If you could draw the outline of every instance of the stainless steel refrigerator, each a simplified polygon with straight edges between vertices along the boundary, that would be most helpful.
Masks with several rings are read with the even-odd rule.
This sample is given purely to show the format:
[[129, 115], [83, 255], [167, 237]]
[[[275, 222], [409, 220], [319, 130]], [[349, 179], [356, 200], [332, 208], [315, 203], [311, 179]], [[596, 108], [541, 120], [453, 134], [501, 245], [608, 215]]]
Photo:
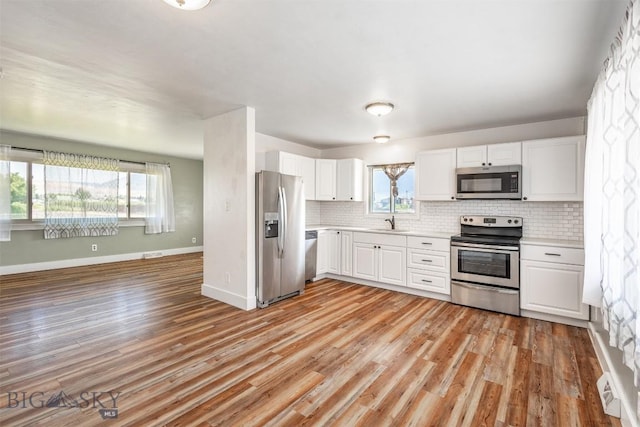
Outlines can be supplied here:
[[305, 201], [302, 178], [268, 171], [256, 172], [256, 258], [257, 306], [263, 308], [272, 303], [304, 292], [305, 278]]

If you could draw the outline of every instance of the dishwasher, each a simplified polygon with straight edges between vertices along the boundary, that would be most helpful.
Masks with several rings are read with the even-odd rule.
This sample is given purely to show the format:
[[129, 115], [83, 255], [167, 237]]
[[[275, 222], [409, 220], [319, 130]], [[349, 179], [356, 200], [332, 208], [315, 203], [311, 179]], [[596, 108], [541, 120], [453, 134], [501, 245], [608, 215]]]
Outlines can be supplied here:
[[305, 281], [311, 281], [316, 275], [316, 268], [317, 246], [317, 231], [305, 231]]

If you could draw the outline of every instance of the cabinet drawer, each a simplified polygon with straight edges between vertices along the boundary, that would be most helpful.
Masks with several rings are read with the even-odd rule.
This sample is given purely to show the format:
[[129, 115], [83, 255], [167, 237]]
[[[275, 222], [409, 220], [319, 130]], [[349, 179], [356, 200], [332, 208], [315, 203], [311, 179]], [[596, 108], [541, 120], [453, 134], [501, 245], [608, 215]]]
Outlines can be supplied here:
[[370, 243], [380, 245], [386, 245], [399, 246], [406, 247], [406, 236], [376, 233], [354, 232], [353, 238], [355, 243]]
[[521, 259], [526, 260], [552, 262], [564, 264], [584, 265], [584, 249], [532, 245], [522, 244], [521, 249]]
[[409, 236], [407, 239], [407, 246], [411, 248], [439, 251], [448, 252], [450, 251], [450, 239], [427, 237]]
[[450, 254], [446, 253], [434, 251], [419, 250], [419, 249], [410, 248], [406, 251], [408, 252], [408, 258], [407, 263], [408, 267], [420, 269], [426, 269], [438, 271], [448, 274], [450, 267], [449, 262]]
[[409, 268], [408, 270], [407, 287], [450, 295], [450, 276], [447, 274]]

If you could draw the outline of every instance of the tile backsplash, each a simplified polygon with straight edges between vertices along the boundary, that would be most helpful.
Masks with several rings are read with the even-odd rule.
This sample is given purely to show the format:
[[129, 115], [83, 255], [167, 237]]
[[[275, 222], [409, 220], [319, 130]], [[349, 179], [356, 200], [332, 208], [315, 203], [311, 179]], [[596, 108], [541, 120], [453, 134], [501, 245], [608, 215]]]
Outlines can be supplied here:
[[[524, 238], [543, 238], [583, 241], [583, 202], [534, 202], [491, 200], [465, 200], [453, 202], [420, 202], [420, 218], [406, 219], [400, 215], [396, 216], [396, 228], [427, 232], [440, 231], [455, 234], [460, 232], [459, 217], [463, 215], [523, 216], [524, 227], [523, 232]], [[373, 228], [383, 228], [389, 225], [383, 221], [386, 216], [379, 217], [365, 214], [364, 202], [331, 202], [310, 201], [306, 202], [306, 224], [336, 225]]]

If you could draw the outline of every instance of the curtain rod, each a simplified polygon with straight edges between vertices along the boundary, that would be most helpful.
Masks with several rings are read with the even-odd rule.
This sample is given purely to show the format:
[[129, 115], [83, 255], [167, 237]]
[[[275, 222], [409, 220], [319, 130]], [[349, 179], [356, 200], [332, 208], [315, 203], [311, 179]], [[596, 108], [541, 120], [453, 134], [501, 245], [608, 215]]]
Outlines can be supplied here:
[[367, 167], [381, 167], [390, 166], [409, 165], [415, 165], [415, 162], [403, 162], [401, 163], [395, 163], [383, 164], [371, 165], [367, 165]]
[[[13, 149], [20, 150], [34, 152], [36, 152], [44, 154], [44, 150], [40, 149], [27, 148], [21, 147], [10, 146], [13, 151]], [[132, 161], [128, 160], [118, 159], [118, 161], [123, 162], [142, 165], [146, 165], [146, 163], [144, 162]], [[166, 162], [165, 164], [170, 167], [170, 163]]]

